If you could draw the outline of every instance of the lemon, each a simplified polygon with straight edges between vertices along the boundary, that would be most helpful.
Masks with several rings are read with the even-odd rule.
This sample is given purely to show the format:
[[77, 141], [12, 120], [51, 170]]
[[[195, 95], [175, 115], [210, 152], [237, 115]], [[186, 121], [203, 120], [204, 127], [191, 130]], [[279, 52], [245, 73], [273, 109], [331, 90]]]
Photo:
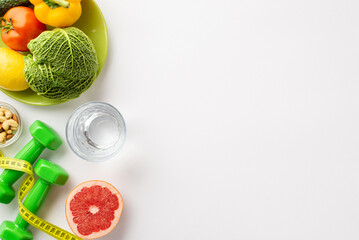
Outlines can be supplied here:
[[15, 91], [19, 91], [26, 90], [29, 86], [25, 80], [24, 71], [24, 58], [22, 54], [18, 52], [8, 48], [0, 47], [0, 87], [8, 90]]

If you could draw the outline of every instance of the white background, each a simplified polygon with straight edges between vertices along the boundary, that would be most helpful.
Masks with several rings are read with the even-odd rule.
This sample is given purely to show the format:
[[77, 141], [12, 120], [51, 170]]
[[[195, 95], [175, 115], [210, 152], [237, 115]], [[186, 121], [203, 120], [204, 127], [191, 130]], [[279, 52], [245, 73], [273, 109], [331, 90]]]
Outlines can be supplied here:
[[[1, 100], [13, 104], [21, 113], [25, 121], [25, 128], [22, 136], [16, 144], [4, 150], [6, 155], [13, 156], [30, 138], [27, 128], [36, 119], [42, 120], [55, 128], [65, 140], [65, 123], [75, 108], [88, 101], [105, 101], [115, 106], [124, 116], [128, 130], [126, 142], [120, 154], [114, 159], [101, 163], [89, 163], [75, 156], [65, 143], [57, 152], [45, 151], [41, 156], [61, 165], [69, 171], [70, 179], [64, 187], [54, 187], [39, 216], [68, 230], [64, 209], [66, 197], [73, 187], [86, 180], [101, 179], [110, 182], [119, 189], [124, 199], [124, 211], [115, 230], [102, 239], [143, 240], [223, 239], [234, 240], [276, 240], [359, 239], [359, 33], [359, 2], [355, 0], [303, 0], [299, 1], [277, 0], [104, 0], [98, 2], [107, 22], [109, 33], [109, 54], [103, 71], [92, 87], [78, 99], [59, 105], [46, 107], [32, 106], [17, 102], [1, 93]], [[0, 205], [0, 220], [14, 220], [17, 213], [17, 205], [14, 200], [10, 205]], [[52, 238], [34, 229], [35, 239], [46, 240]]]

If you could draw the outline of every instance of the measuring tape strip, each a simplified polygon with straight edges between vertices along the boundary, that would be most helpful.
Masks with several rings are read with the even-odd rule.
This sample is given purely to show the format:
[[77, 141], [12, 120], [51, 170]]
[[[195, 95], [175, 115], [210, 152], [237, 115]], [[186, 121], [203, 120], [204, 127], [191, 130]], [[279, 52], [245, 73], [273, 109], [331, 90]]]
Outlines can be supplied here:
[[34, 184], [34, 176], [33, 169], [30, 163], [23, 160], [4, 157], [0, 151], [0, 167], [4, 169], [8, 169], [13, 170], [20, 171], [28, 174], [22, 182], [19, 189], [18, 195], [19, 213], [22, 218], [31, 225], [40, 230], [57, 239], [62, 240], [80, 240], [82, 239], [71, 233], [67, 232], [67, 231], [48, 222], [40, 218], [31, 212], [24, 206], [22, 202], [23, 200]]

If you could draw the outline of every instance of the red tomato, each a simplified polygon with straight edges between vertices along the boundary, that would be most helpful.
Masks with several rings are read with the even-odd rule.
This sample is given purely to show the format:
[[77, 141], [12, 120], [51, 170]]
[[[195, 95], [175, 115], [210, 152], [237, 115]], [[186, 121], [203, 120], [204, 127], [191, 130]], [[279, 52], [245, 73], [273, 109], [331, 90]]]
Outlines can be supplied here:
[[2, 27], [1, 36], [4, 43], [9, 47], [14, 50], [19, 51], [30, 51], [27, 47], [28, 42], [35, 38], [42, 32], [46, 30], [46, 25], [40, 22], [36, 17], [33, 10], [31, 8], [19, 6], [10, 9], [1, 19], [1, 23]]

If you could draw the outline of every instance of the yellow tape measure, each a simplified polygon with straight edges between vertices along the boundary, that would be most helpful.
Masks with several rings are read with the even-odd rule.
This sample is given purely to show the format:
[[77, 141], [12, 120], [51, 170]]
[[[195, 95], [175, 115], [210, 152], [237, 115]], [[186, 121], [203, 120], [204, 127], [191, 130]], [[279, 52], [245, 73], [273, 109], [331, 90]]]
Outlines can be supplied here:
[[42, 219], [35, 215], [26, 208], [22, 203], [23, 200], [34, 184], [34, 178], [33, 169], [30, 163], [26, 161], [18, 159], [15, 159], [4, 157], [0, 151], [0, 167], [4, 169], [9, 169], [23, 172], [28, 174], [22, 182], [19, 189], [18, 196], [19, 212], [22, 218], [26, 221], [31, 225], [40, 230], [57, 239], [62, 240], [82, 240], [73, 234], [66, 231]]

